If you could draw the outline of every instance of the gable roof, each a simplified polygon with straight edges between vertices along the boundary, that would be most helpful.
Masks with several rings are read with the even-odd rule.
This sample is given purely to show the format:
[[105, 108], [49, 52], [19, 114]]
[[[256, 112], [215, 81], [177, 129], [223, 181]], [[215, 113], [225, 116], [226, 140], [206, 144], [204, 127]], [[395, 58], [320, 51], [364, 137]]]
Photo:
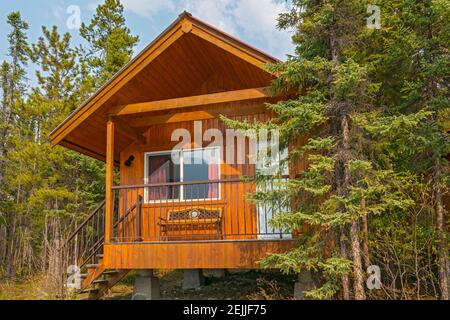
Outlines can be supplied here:
[[[107, 110], [121, 104], [167, 99], [200, 94], [201, 90], [233, 90], [264, 86], [268, 86], [274, 77], [265, 70], [265, 64], [280, 62], [277, 59], [233, 37], [194, 17], [190, 13], [184, 12], [173, 23], [126, 65], [51, 132], [50, 139], [53, 145], [61, 145], [101, 160], [105, 158], [105, 147], [103, 141], [86, 141], [91, 139], [82, 138], [84, 132], [89, 137], [88, 131], [95, 127], [105, 138], [106, 132]], [[237, 79], [233, 82], [222, 84], [224, 88], [203, 88], [199, 85], [218, 75], [223, 77]], [[180, 68], [180, 76], [174, 75], [170, 76], [166, 75], [166, 69], [171, 67], [173, 72]], [[239, 75], [245, 72], [251, 76], [246, 77]], [[123, 144], [128, 143], [124, 137]], [[185, 77], [193, 77], [184, 81]], [[170, 65], [180, 63], [174, 67]], [[169, 88], [164, 90], [163, 85]]]

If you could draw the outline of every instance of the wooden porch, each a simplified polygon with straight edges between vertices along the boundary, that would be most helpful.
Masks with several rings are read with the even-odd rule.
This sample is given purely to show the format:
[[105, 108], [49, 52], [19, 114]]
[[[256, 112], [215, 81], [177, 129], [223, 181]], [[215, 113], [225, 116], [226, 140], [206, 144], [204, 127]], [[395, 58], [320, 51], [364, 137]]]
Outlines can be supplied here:
[[[259, 268], [258, 261], [270, 254], [286, 250], [292, 246], [293, 232], [274, 228], [269, 223], [272, 213], [269, 209], [250, 202], [248, 198], [256, 189], [252, 181], [237, 180], [196, 181], [187, 183], [155, 184], [112, 187], [112, 228], [110, 241], [106, 241], [104, 229], [107, 217], [107, 205], [105, 200], [73, 234], [81, 236], [79, 240], [68, 245], [68, 249], [74, 252], [78, 252], [79, 260], [77, 264], [81, 266], [96, 264], [98, 255], [102, 255], [102, 264], [106, 269], [193, 268], [229, 268], [246, 269]], [[186, 199], [181, 201], [177, 199], [162, 199], [153, 202], [148, 199], [150, 190], [160, 193], [167, 189], [183, 188], [184, 194], [194, 192], [198, 193], [213, 185], [221, 192], [216, 199]]]
[[174, 269], [221, 269], [225, 268], [230, 269], [256, 269], [260, 268], [259, 261], [271, 253], [286, 251], [293, 246], [292, 241], [261, 240], [247, 241], [203, 241], [171, 243], [150, 243], [128, 244], [113, 244], [105, 245], [104, 250], [105, 258], [103, 262], [107, 268], [114, 269], [165, 269], [169, 266]]

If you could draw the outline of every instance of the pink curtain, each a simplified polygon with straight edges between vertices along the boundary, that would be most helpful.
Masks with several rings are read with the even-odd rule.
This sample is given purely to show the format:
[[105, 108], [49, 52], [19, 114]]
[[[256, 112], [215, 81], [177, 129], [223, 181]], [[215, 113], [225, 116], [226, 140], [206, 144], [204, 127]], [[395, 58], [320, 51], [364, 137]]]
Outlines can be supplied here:
[[[208, 165], [208, 179], [211, 180], [219, 180], [219, 164], [212, 162]], [[219, 184], [217, 183], [210, 183], [209, 185], [208, 198], [218, 198], [218, 190]]]
[[[167, 182], [167, 167], [165, 158], [159, 158], [161, 159], [156, 158], [150, 159], [154, 163], [149, 164], [153, 167], [159, 167], [149, 175], [149, 184], [159, 184]], [[151, 187], [149, 191], [149, 200], [167, 200], [168, 196], [167, 187]]]

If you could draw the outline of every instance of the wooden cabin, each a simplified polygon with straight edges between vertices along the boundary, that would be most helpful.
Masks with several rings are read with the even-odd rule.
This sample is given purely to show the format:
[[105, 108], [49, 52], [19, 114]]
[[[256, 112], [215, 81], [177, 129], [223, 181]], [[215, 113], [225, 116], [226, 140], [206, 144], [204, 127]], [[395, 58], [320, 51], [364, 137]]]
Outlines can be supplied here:
[[[211, 147], [211, 142], [197, 139], [182, 146], [177, 164], [171, 160], [174, 147], [180, 143], [180, 136], [173, 137], [175, 130], [203, 136], [211, 129], [217, 129], [226, 137], [227, 127], [218, 117], [224, 115], [232, 119], [252, 121], [264, 121], [273, 117], [263, 105], [285, 98], [271, 96], [269, 88], [274, 76], [266, 71], [265, 64], [276, 63], [276, 59], [195, 18], [188, 13], [184, 13], [161, 34], [52, 132], [50, 137], [53, 143], [105, 162], [106, 166], [106, 199], [73, 233], [66, 244], [69, 251], [76, 251], [77, 265], [89, 267], [82, 286], [87, 287], [108, 270], [113, 270], [109, 286], [131, 269], [203, 269], [226, 268], [250, 269], [260, 267], [257, 262], [269, 254], [284, 251], [292, 246], [292, 232], [273, 229], [268, 223], [272, 214], [270, 209], [260, 207], [248, 201], [247, 195], [257, 189], [250, 179], [242, 179], [255, 174], [255, 165], [246, 160], [242, 163], [228, 163], [224, 161], [192, 161], [207, 149], [224, 157], [225, 149], [219, 146]], [[249, 151], [236, 149], [236, 154]], [[120, 174], [120, 182], [113, 177]]]

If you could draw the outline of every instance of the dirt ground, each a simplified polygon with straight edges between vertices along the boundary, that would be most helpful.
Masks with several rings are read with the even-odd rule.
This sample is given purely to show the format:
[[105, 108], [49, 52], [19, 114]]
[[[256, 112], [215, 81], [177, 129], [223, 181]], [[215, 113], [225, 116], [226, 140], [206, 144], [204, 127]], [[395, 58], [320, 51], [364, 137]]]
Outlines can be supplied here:
[[[283, 275], [277, 272], [271, 271], [250, 271], [230, 272], [226, 271], [225, 277], [219, 278], [205, 277], [205, 286], [195, 290], [183, 290], [181, 286], [184, 273], [180, 270], [172, 271], [159, 271], [157, 275], [160, 279], [162, 300], [181, 300], [185, 299], [200, 300], [249, 300], [292, 299], [295, 278]], [[132, 273], [113, 288], [105, 298], [113, 300], [130, 299], [133, 291], [134, 274]]]

